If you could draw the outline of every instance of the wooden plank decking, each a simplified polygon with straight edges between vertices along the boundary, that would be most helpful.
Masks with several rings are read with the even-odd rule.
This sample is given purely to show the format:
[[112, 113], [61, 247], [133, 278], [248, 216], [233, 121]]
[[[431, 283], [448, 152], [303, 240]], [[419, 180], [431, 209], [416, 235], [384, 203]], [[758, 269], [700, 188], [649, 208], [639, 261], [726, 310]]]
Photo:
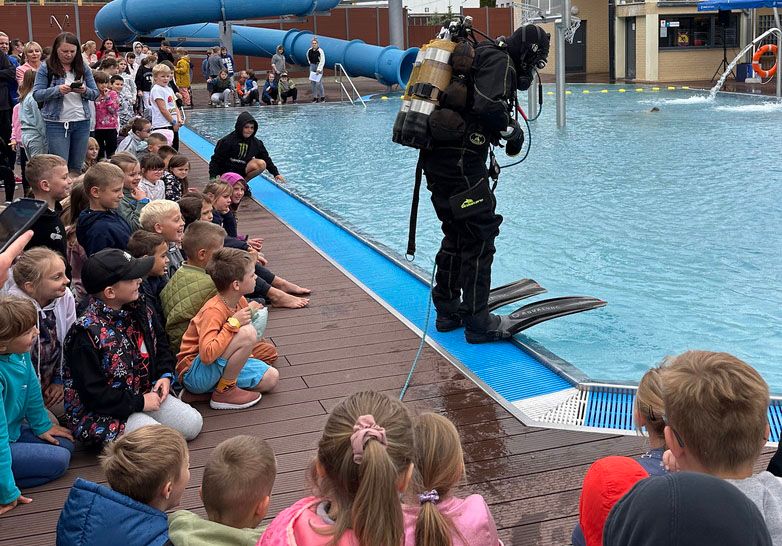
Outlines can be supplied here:
[[[264, 250], [275, 273], [314, 290], [310, 307], [300, 310], [272, 309], [267, 334], [279, 349], [280, 386], [256, 407], [240, 411], [213, 411], [206, 405], [197, 406], [205, 416], [203, 433], [190, 444], [192, 477], [181, 507], [204, 513], [197, 492], [206, 458], [214, 446], [224, 439], [240, 433], [256, 434], [268, 439], [277, 453], [279, 472], [273, 493], [270, 517], [306, 493], [305, 471], [312, 457], [329, 410], [350, 393], [372, 389], [398, 396], [419, 342], [419, 337], [257, 203], [244, 203], [239, 215], [240, 231], [265, 237]], [[635, 455], [644, 451], [639, 438], [525, 427], [442, 357], [427, 346], [405, 399], [412, 409], [440, 411], [454, 421], [464, 440], [467, 474], [462, 493], [481, 493], [490, 505], [505, 545], [569, 545], [570, 533], [577, 519], [579, 490], [585, 469], [597, 458], [612, 454]], [[78, 450], [66, 475], [53, 483], [25, 491], [34, 502], [17, 508], [0, 518], [0, 544], [20, 546], [54, 544], [56, 522], [70, 486], [77, 476], [96, 481], [104, 480], [93, 453]], [[206, 180], [206, 164], [187, 150], [192, 159], [191, 179], [201, 183]]]

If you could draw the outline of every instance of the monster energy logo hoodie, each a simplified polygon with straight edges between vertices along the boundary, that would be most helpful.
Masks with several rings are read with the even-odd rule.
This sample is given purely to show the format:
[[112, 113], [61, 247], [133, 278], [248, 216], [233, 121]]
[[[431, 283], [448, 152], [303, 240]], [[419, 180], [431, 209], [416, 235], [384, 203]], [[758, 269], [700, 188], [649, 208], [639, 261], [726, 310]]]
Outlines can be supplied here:
[[[263, 142], [257, 138], [258, 123], [249, 112], [241, 112], [237, 118], [234, 131], [230, 133], [218, 141], [209, 164], [209, 178], [217, 177], [227, 172], [234, 172], [244, 176], [248, 162], [254, 158], [262, 159], [266, 162], [267, 170], [274, 176], [278, 175], [279, 171], [273, 162]], [[243, 136], [243, 127], [249, 123], [253, 125], [253, 133], [248, 139]]]

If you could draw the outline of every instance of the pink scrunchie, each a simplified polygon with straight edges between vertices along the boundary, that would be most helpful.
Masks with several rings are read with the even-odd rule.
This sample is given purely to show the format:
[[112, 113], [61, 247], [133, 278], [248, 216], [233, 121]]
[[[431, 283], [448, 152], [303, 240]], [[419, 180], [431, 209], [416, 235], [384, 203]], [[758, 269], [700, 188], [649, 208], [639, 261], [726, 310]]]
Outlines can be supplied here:
[[381, 443], [384, 447], [387, 445], [385, 429], [377, 425], [372, 415], [363, 415], [358, 418], [353, 428], [354, 432], [351, 436], [351, 441], [354, 463], [361, 464], [363, 459], [364, 447], [370, 439], [374, 439]]

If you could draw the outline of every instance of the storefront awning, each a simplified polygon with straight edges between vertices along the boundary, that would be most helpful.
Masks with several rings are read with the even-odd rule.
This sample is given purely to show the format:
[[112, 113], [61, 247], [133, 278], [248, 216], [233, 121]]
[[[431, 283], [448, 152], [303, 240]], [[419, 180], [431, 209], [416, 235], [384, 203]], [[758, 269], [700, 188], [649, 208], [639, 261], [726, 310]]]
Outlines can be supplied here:
[[760, 8], [782, 8], [782, 0], [703, 0], [697, 4], [697, 11], [737, 10]]

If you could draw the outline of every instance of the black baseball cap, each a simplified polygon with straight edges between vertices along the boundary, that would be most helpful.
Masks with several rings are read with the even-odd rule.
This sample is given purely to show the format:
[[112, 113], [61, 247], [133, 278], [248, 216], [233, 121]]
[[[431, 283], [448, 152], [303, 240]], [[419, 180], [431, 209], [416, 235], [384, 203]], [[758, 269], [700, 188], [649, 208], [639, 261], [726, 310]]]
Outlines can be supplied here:
[[131, 280], [145, 277], [151, 270], [154, 265], [155, 260], [154, 256], [148, 256], [138, 259], [133, 257], [124, 250], [108, 248], [100, 251], [89, 257], [83, 266], [81, 276], [82, 284], [87, 294], [97, 294], [101, 292], [107, 287], [124, 280]]

